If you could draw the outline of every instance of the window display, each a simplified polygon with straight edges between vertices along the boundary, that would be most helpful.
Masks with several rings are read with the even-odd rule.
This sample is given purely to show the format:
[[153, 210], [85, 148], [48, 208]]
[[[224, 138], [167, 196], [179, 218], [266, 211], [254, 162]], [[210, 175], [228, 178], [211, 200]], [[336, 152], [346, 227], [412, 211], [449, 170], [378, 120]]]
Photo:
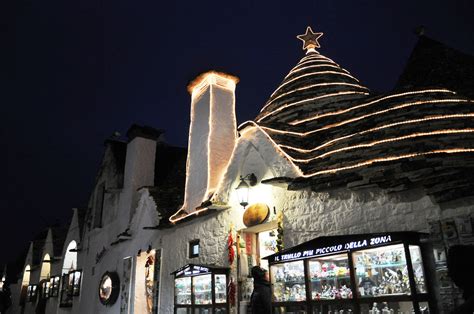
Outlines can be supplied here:
[[42, 284], [42, 289], [41, 298], [46, 299], [50, 297], [50, 281], [48, 280], [44, 280]]
[[209, 275], [205, 275], [197, 276], [193, 278], [194, 282], [193, 283], [193, 291], [195, 299], [195, 304], [211, 304], [212, 302], [212, 279], [210, 273]]
[[176, 304], [191, 304], [191, 277], [186, 277], [184, 278], [179, 278], [175, 279], [175, 290]]
[[71, 307], [72, 305], [72, 295], [69, 291], [69, 274], [64, 274], [63, 273], [61, 282], [60, 301], [60, 307]]
[[228, 278], [227, 280], [228, 268], [218, 267], [203, 265], [189, 264], [172, 273], [175, 277], [175, 313], [228, 313], [227, 286]]
[[50, 278], [50, 297], [58, 297], [59, 293], [60, 283], [60, 276], [54, 276]]
[[370, 297], [388, 295], [407, 295], [411, 294], [409, 282], [407, 266], [403, 244], [399, 244], [359, 251], [353, 253], [353, 259], [355, 267], [356, 283], [358, 287], [358, 295], [361, 297]]
[[36, 285], [29, 285], [27, 289], [27, 302], [35, 302], [37, 297], [37, 290], [38, 286]]
[[309, 260], [309, 265], [311, 288], [311, 296], [313, 300], [336, 299], [352, 299], [352, 293], [350, 281], [350, 270], [348, 264], [348, 254], [340, 254], [331, 256], [317, 258]]
[[276, 302], [299, 301], [304, 301], [306, 298], [304, 265], [302, 261], [290, 262], [292, 263], [279, 264], [271, 266], [271, 272], [273, 287], [273, 294]]
[[214, 274], [215, 290], [215, 302], [218, 303], [226, 303], [227, 301], [227, 286], [226, 275], [222, 274], [218, 275], [217, 273], [215, 276]]
[[273, 297], [273, 313], [280, 313], [369, 313], [373, 314], [406, 313], [424, 313], [435, 312], [436, 302], [428, 292], [426, 280], [426, 268], [423, 262], [422, 234], [413, 232], [396, 232], [388, 234], [368, 234], [324, 237], [309, 241], [267, 257], [269, 263]]

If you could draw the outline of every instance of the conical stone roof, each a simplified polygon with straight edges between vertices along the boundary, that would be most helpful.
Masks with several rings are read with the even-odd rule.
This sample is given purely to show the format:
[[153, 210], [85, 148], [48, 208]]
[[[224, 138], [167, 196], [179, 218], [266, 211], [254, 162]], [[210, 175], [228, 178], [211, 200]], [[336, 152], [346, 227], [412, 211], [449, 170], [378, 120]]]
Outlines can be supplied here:
[[288, 74], [263, 107], [255, 122], [274, 142], [278, 150], [301, 171], [301, 176], [290, 181], [289, 189], [310, 188], [316, 191], [339, 188], [360, 188], [377, 186], [392, 191], [399, 191], [415, 186], [421, 186], [438, 201], [446, 201], [466, 196], [474, 196], [474, 105], [473, 101], [441, 86], [429, 86], [422, 89], [401, 90], [383, 95], [370, 95], [368, 89], [360, 84], [358, 80], [332, 60], [311, 49]]
[[279, 86], [273, 93], [255, 120], [260, 123], [271, 123], [272, 121], [285, 122], [289, 120], [297, 114], [302, 116], [305, 112], [324, 111], [327, 105], [336, 102], [340, 104], [352, 101], [368, 95], [368, 89], [360, 84], [359, 81], [348, 72], [332, 60], [320, 54], [314, 50], [310, 50], [287, 75]]

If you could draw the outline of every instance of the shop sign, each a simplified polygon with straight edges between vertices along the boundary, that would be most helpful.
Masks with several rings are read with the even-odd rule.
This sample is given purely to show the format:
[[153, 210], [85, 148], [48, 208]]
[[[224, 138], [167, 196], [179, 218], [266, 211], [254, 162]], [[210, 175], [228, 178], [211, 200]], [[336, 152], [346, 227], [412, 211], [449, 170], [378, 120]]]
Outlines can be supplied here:
[[384, 236], [372, 237], [365, 239], [336, 244], [328, 246], [311, 249], [307, 249], [290, 253], [281, 254], [273, 256], [273, 262], [289, 261], [307, 258], [315, 256], [330, 254], [334, 253], [366, 247], [376, 245], [393, 242], [392, 241], [391, 235]]
[[179, 276], [184, 274], [185, 276], [189, 276], [193, 275], [209, 273], [209, 268], [202, 266], [194, 265], [189, 267], [185, 267], [185, 269], [181, 270], [176, 273], [176, 276]]

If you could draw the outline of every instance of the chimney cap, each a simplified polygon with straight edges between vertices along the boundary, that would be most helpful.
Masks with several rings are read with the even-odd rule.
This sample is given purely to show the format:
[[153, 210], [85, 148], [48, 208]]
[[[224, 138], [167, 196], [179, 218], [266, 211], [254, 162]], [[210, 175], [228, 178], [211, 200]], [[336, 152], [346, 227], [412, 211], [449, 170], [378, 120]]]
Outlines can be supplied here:
[[197, 76], [188, 84], [187, 89], [190, 94], [192, 94], [193, 89], [204, 81], [208, 76], [213, 75], [219, 76], [219, 77], [233, 81], [235, 85], [239, 82], [239, 78], [236, 76], [226, 73], [218, 71], [213, 70], [209, 70], [200, 74]]
[[153, 140], [157, 140], [160, 136], [164, 134], [164, 130], [160, 129], [158, 129], [148, 126], [142, 126], [137, 124], [133, 124], [129, 129], [126, 134], [126, 135], [131, 142], [134, 138], [139, 137]]

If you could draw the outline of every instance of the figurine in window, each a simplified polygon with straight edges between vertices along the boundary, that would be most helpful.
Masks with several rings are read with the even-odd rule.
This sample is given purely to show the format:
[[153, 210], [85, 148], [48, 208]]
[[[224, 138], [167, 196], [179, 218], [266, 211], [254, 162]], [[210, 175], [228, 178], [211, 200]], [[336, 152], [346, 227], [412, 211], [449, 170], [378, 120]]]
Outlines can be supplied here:
[[359, 283], [359, 286], [361, 293], [362, 296], [372, 296], [374, 293], [374, 289], [372, 289], [376, 287], [376, 283], [369, 277], [372, 277], [371, 269], [369, 267], [366, 272], [365, 275]]
[[251, 271], [252, 276], [254, 280], [254, 290], [252, 294], [251, 299], [250, 305], [252, 310], [252, 314], [271, 314], [271, 290], [267, 270], [264, 269], [258, 266], [254, 266]]

